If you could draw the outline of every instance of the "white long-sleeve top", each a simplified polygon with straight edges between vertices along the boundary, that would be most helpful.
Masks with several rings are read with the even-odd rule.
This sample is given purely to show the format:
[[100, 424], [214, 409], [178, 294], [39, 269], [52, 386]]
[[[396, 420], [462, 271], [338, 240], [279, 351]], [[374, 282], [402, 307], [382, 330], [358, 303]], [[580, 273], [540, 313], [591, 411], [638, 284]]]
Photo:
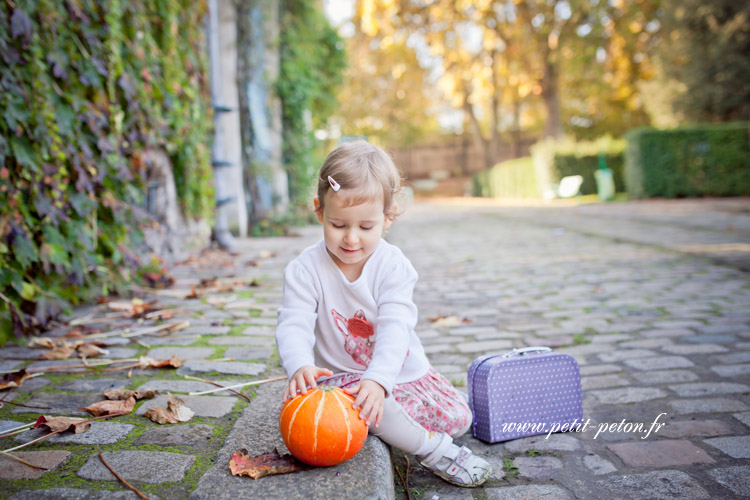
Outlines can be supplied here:
[[284, 273], [283, 304], [279, 310], [276, 340], [282, 365], [289, 377], [303, 366], [312, 365], [330, 369], [334, 372], [362, 373], [362, 379], [370, 379], [380, 384], [389, 396], [394, 385], [419, 379], [429, 370], [429, 364], [420, 341], [414, 330], [418, 314], [412, 298], [413, 290], [418, 277], [416, 271], [401, 250], [381, 239], [375, 251], [366, 262], [358, 279], [350, 282], [334, 262], [321, 239], [318, 243], [305, 249], [299, 256], [288, 264]]

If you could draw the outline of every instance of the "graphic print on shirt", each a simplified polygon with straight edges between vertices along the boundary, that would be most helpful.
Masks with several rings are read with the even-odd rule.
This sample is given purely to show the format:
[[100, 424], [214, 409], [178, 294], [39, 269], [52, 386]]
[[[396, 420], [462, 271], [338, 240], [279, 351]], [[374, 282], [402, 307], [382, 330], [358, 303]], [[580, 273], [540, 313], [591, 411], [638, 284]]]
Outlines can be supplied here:
[[348, 319], [334, 309], [331, 310], [335, 324], [344, 336], [344, 346], [346, 351], [352, 358], [357, 363], [367, 368], [371, 361], [375, 343], [374, 334], [374, 328], [372, 324], [368, 322], [363, 311], [359, 310], [355, 313], [353, 317]]

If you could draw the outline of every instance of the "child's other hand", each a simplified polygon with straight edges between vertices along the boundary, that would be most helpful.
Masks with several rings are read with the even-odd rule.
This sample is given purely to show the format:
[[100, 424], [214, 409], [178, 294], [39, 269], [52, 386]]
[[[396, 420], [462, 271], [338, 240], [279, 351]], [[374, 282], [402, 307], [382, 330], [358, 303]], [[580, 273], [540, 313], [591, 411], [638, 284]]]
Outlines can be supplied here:
[[361, 408], [360, 417], [366, 420], [368, 427], [374, 422], [375, 428], [379, 427], [383, 413], [383, 404], [385, 396], [385, 391], [383, 387], [375, 381], [364, 379], [358, 384], [350, 388], [344, 388], [344, 391], [350, 395], [356, 396], [353, 406], [354, 410]]
[[327, 369], [321, 368], [314, 366], [304, 366], [296, 371], [290, 379], [287, 387], [284, 392], [282, 401], [285, 402], [297, 395], [297, 389], [303, 395], [307, 393], [307, 385], [311, 388], [317, 388], [316, 379], [323, 376], [332, 376], [333, 372]]

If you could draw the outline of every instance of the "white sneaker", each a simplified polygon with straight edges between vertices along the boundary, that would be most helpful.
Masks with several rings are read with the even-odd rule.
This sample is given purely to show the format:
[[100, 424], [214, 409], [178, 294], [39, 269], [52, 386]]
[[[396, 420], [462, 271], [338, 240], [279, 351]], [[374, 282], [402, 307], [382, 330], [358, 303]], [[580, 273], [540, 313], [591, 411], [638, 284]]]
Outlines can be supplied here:
[[486, 481], [491, 473], [491, 467], [488, 462], [476, 456], [467, 447], [459, 447], [452, 442], [452, 438], [446, 434], [441, 442], [435, 450], [420, 460], [424, 466], [443, 479], [453, 484], [464, 487], [477, 487]]

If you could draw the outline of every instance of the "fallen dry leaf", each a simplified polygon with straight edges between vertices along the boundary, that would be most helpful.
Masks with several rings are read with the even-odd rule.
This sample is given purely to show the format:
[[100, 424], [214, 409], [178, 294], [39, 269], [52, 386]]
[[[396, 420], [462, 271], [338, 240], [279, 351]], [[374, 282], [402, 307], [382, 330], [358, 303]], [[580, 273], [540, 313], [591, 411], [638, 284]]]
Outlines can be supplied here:
[[138, 400], [152, 398], [159, 394], [157, 390], [130, 390], [112, 389], [101, 394], [109, 400], [127, 400], [132, 397]]
[[138, 298], [133, 298], [130, 302], [120, 301], [114, 301], [107, 303], [108, 309], [123, 313], [123, 316], [129, 318], [136, 318], [142, 316], [155, 308], [156, 301], [146, 302]]
[[194, 416], [194, 412], [184, 404], [183, 400], [170, 394], [168, 399], [167, 408], [161, 407], [153, 407], [146, 411], [144, 416], [157, 423], [162, 424], [172, 424], [189, 421]]
[[39, 354], [37, 357], [38, 360], [64, 360], [70, 358], [71, 355], [75, 353], [75, 349], [69, 346], [65, 346], [61, 347], [57, 347], [45, 352]]
[[257, 456], [249, 456], [248, 451], [244, 449], [237, 450], [231, 457], [229, 463], [229, 467], [233, 476], [241, 476], [245, 475], [255, 479], [268, 475], [272, 475], [290, 473], [305, 470], [309, 470], [311, 467], [304, 464], [295, 459], [291, 454], [280, 455], [275, 447], [272, 452], [268, 452]]
[[86, 343], [80, 345], [76, 348], [79, 357], [83, 358], [101, 356], [107, 356], [109, 353], [109, 351], [101, 348], [93, 344]]
[[197, 299], [201, 297], [202, 297], [202, 293], [197, 291], [195, 286], [191, 286], [191, 293], [185, 296], [184, 298], [187, 299]]
[[472, 320], [468, 318], [461, 318], [455, 315], [447, 316], [439, 315], [441, 316], [426, 318], [436, 326], [457, 326], [463, 324], [467, 324], [472, 322]]
[[210, 288], [219, 286], [219, 283], [218, 278], [214, 277], [215, 278], [211, 278], [201, 279], [199, 285], [198, 283], [198, 288]]
[[4, 374], [0, 380], [0, 390], [11, 388], [20, 387], [25, 380], [31, 376], [25, 369], [21, 369], [21, 370], [11, 373]]
[[183, 361], [174, 354], [169, 360], [160, 360], [152, 358], [145, 356], [141, 356], [138, 361], [138, 365], [142, 368], [159, 368], [170, 367], [179, 368]]
[[32, 428], [46, 427], [49, 431], [54, 432], [68, 430], [72, 430], [76, 435], [84, 432], [90, 428], [91, 423], [85, 419], [66, 417], [40, 416]]
[[121, 414], [126, 414], [133, 411], [136, 401], [134, 397], [132, 397], [126, 400], [106, 400], [91, 404], [87, 407], [78, 409], [87, 411], [94, 416]]
[[53, 340], [49, 338], [45, 337], [34, 337], [30, 339], [27, 345], [31, 348], [40, 347], [50, 349], [55, 349], [57, 346]]

